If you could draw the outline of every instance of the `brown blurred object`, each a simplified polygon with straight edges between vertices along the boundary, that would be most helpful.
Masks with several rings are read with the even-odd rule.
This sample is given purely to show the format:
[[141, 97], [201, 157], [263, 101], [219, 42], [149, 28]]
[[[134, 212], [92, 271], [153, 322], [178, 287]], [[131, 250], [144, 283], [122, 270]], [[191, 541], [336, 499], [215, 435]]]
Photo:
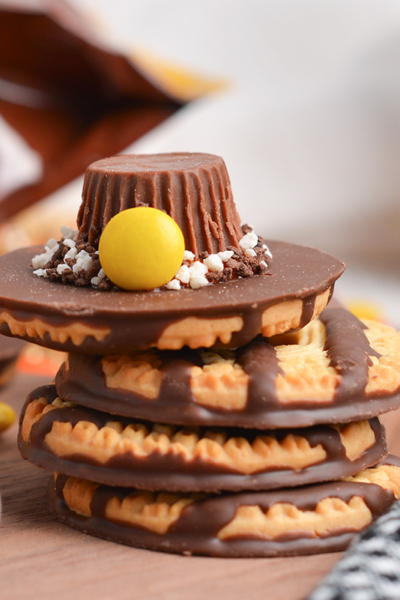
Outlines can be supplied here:
[[93, 27], [64, 0], [0, 0], [0, 116], [17, 132], [21, 135], [30, 148], [38, 152], [43, 162], [43, 174], [39, 180], [15, 190], [0, 200], [0, 223], [67, 183], [84, 172], [88, 164], [105, 156], [116, 154], [170, 116], [189, 100], [219, 86], [212, 82], [180, 73], [148, 57], [138, 56], [137, 61], [115, 51], [98, 37]]
[[[0, 389], [9, 384], [13, 377], [15, 372], [15, 368], [18, 358], [23, 350], [27, 346], [26, 342], [18, 339], [10, 338], [0, 335]], [[3, 429], [0, 423], [0, 431]]]

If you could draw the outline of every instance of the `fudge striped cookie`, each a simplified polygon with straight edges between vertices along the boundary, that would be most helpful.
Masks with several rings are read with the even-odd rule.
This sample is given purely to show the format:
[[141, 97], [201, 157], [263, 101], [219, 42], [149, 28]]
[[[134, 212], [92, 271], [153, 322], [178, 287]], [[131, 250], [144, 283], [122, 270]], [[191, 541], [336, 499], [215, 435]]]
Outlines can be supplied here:
[[90, 356], [71, 354], [56, 376], [57, 391], [63, 399], [110, 413], [172, 424], [219, 425], [267, 429], [291, 427], [304, 427], [320, 423], [340, 423], [372, 417], [400, 406], [400, 333], [386, 325], [371, 320], [363, 323], [345, 309], [334, 305], [325, 309], [319, 317], [297, 333], [285, 334], [267, 340], [260, 337], [234, 351], [196, 351], [184, 350], [172, 353], [156, 351], [126, 355]]
[[400, 498], [400, 460], [393, 457], [387, 459], [381, 464], [341, 481], [283, 490], [213, 495], [140, 491], [132, 489], [109, 487], [83, 480], [59, 475], [49, 485], [50, 508], [59, 520], [86, 533], [120, 543], [150, 549], [186, 554], [199, 554], [231, 557], [282, 556], [344, 550], [357, 532], [361, 531], [387, 510], [394, 501]]

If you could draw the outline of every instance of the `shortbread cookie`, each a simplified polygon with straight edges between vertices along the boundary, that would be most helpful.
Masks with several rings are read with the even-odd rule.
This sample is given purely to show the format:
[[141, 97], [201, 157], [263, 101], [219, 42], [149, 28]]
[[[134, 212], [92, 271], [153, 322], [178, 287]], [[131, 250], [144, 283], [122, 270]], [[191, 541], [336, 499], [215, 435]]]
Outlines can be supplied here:
[[106, 412], [160, 422], [179, 424], [214, 425], [265, 428], [303, 427], [321, 423], [336, 423], [371, 417], [396, 408], [400, 405], [400, 334], [389, 326], [370, 321], [364, 324], [343, 308], [329, 306], [319, 317], [298, 333], [284, 335], [268, 340], [259, 338], [234, 352], [183, 351], [175, 353], [150, 352], [128, 356], [93, 357], [71, 354], [56, 378], [57, 389], [63, 399]]
[[66, 403], [58, 397], [54, 386], [48, 386], [32, 392], [22, 412], [19, 445], [21, 454], [37, 465], [53, 471], [106, 484], [150, 490], [181, 491], [207, 491], [255, 489], [274, 489], [342, 478], [375, 464], [386, 455], [386, 443], [383, 429], [377, 419], [334, 426], [319, 426], [303, 429], [268, 432], [253, 430], [190, 428], [131, 421]]
[[344, 265], [338, 260], [315, 249], [279, 242], [267, 242], [273, 255], [268, 273], [194, 289], [133, 292], [119, 290], [103, 291], [76, 287], [50, 281], [33, 275], [29, 262], [39, 249], [33, 248], [18, 250], [0, 258], [0, 275], [2, 282], [0, 293], [0, 332], [27, 340], [53, 349], [92, 354], [123, 353], [146, 350], [152, 347], [174, 351], [185, 346], [195, 348], [216, 346], [234, 348], [247, 343], [259, 334], [269, 336], [304, 326], [324, 309], [330, 297], [334, 283], [344, 270]]
[[369, 469], [345, 481], [320, 484], [288, 490], [215, 495], [158, 493], [103, 486], [83, 480], [59, 475], [49, 488], [51, 508], [59, 520], [84, 532], [116, 542], [150, 549], [187, 554], [202, 554], [216, 556], [269, 556], [307, 554], [343, 550], [355, 535], [388, 509], [395, 499], [400, 499], [400, 460], [394, 458], [376, 467]]

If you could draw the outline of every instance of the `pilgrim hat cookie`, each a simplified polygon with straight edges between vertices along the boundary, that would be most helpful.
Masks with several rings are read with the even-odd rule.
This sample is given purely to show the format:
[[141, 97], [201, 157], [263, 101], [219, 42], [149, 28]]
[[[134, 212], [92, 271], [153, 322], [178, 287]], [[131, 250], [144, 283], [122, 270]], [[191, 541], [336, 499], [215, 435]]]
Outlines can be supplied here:
[[340, 261], [316, 249], [261, 239], [251, 227], [240, 224], [225, 166], [221, 158], [202, 154], [116, 156], [93, 164], [86, 173], [76, 231], [63, 227], [61, 240], [50, 239], [44, 250], [29, 248], [0, 258], [0, 332], [70, 353], [53, 384], [31, 392], [21, 414], [19, 444], [22, 456], [39, 466], [59, 474], [49, 489], [51, 508], [60, 520], [100, 537], [144, 548], [223, 556], [269, 556], [338, 550], [400, 496], [400, 462], [386, 458], [385, 434], [376, 415], [400, 406], [400, 335], [388, 326], [362, 322], [334, 303], [328, 306], [335, 282], [345, 267]]
[[114, 416], [62, 402], [53, 385], [37, 389], [31, 393], [21, 415], [19, 445], [22, 456], [39, 466], [57, 472], [106, 484], [152, 490], [177, 491], [210, 491], [265, 490], [343, 478], [375, 464], [387, 454], [384, 432], [377, 418], [367, 421], [358, 421], [346, 425], [326, 426], [270, 432], [244, 429], [220, 429], [189, 428], [118, 419]]
[[304, 427], [316, 424], [345, 422], [372, 417], [400, 406], [400, 333], [388, 326], [374, 321], [361, 322], [353, 315], [336, 304], [330, 304], [320, 316], [299, 332], [280, 336], [267, 340], [260, 337], [234, 351], [208, 351], [151, 352], [119, 356], [85, 356], [71, 353], [56, 377], [57, 390], [62, 399], [110, 413], [158, 422], [187, 425], [216, 425], [265, 429], [271, 428]]
[[400, 459], [390, 457], [382, 463], [345, 480], [286, 490], [215, 495], [153, 492], [103, 486], [89, 481], [57, 475], [49, 490], [51, 508], [59, 520], [86, 533], [128, 545], [187, 554], [202, 554], [216, 556], [275, 556], [343, 550], [355, 535], [388, 509], [395, 500], [400, 498]]
[[51, 348], [87, 354], [126, 353], [154, 348], [176, 350], [186, 346], [191, 348], [212, 347], [234, 348], [246, 344], [259, 334], [267, 337], [304, 326], [324, 309], [330, 298], [336, 280], [345, 269], [342, 262], [318, 250], [281, 242], [264, 242], [250, 227], [242, 226], [233, 199], [228, 175], [222, 158], [205, 154], [170, 154], [166, 155], [124, 155], [100, 161], [90, 166], [86, 174], [77, 232], [64, 228], [62, 241], [49, 240], [44, 252], [37, 248], [22, 249], [0, 258], [0, 331]]

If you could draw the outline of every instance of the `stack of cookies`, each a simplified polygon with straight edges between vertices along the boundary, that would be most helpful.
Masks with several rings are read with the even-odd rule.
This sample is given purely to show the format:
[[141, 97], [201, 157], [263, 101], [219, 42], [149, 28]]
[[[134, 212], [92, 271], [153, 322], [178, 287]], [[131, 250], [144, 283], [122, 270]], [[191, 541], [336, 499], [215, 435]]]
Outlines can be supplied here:
[[[54, 384], [32, 391], [22, 411], [19, 444], [23, 457], [56, 474], [49, 487], [50, 507], [59, 520], [88, 533], [124, 544], [173, 552], [219, 556], [274, 556], [339, 550], [400, 497], [400, 460], [388, 456], [384, 431], [376, 415], [400, 407], [400, 335], [387, 325], [361, 322], [331, 299], [334, 283], [344, 270], [343, 263], [321, 251], [280, 242], [265, 242], [248, 226], [241, 227], [223, 160], [210, 155], [178, 154], [145, 156], [119, 156], [92, 164], [87, 171], [77, 232], [64, 230], [62, 241], [50, 240], [42, 257], [33, 247], [0, 258], [0, 316], [1, 332], [70, 353]], [[158, 290], [130, 292], [115, 288], [102, 271], [98, 256], [99, 237], [111, 218], [125, 209], [145, 206], [166, 211], [182, 229], [186, 247], [183, 263], [173, 280]]]

